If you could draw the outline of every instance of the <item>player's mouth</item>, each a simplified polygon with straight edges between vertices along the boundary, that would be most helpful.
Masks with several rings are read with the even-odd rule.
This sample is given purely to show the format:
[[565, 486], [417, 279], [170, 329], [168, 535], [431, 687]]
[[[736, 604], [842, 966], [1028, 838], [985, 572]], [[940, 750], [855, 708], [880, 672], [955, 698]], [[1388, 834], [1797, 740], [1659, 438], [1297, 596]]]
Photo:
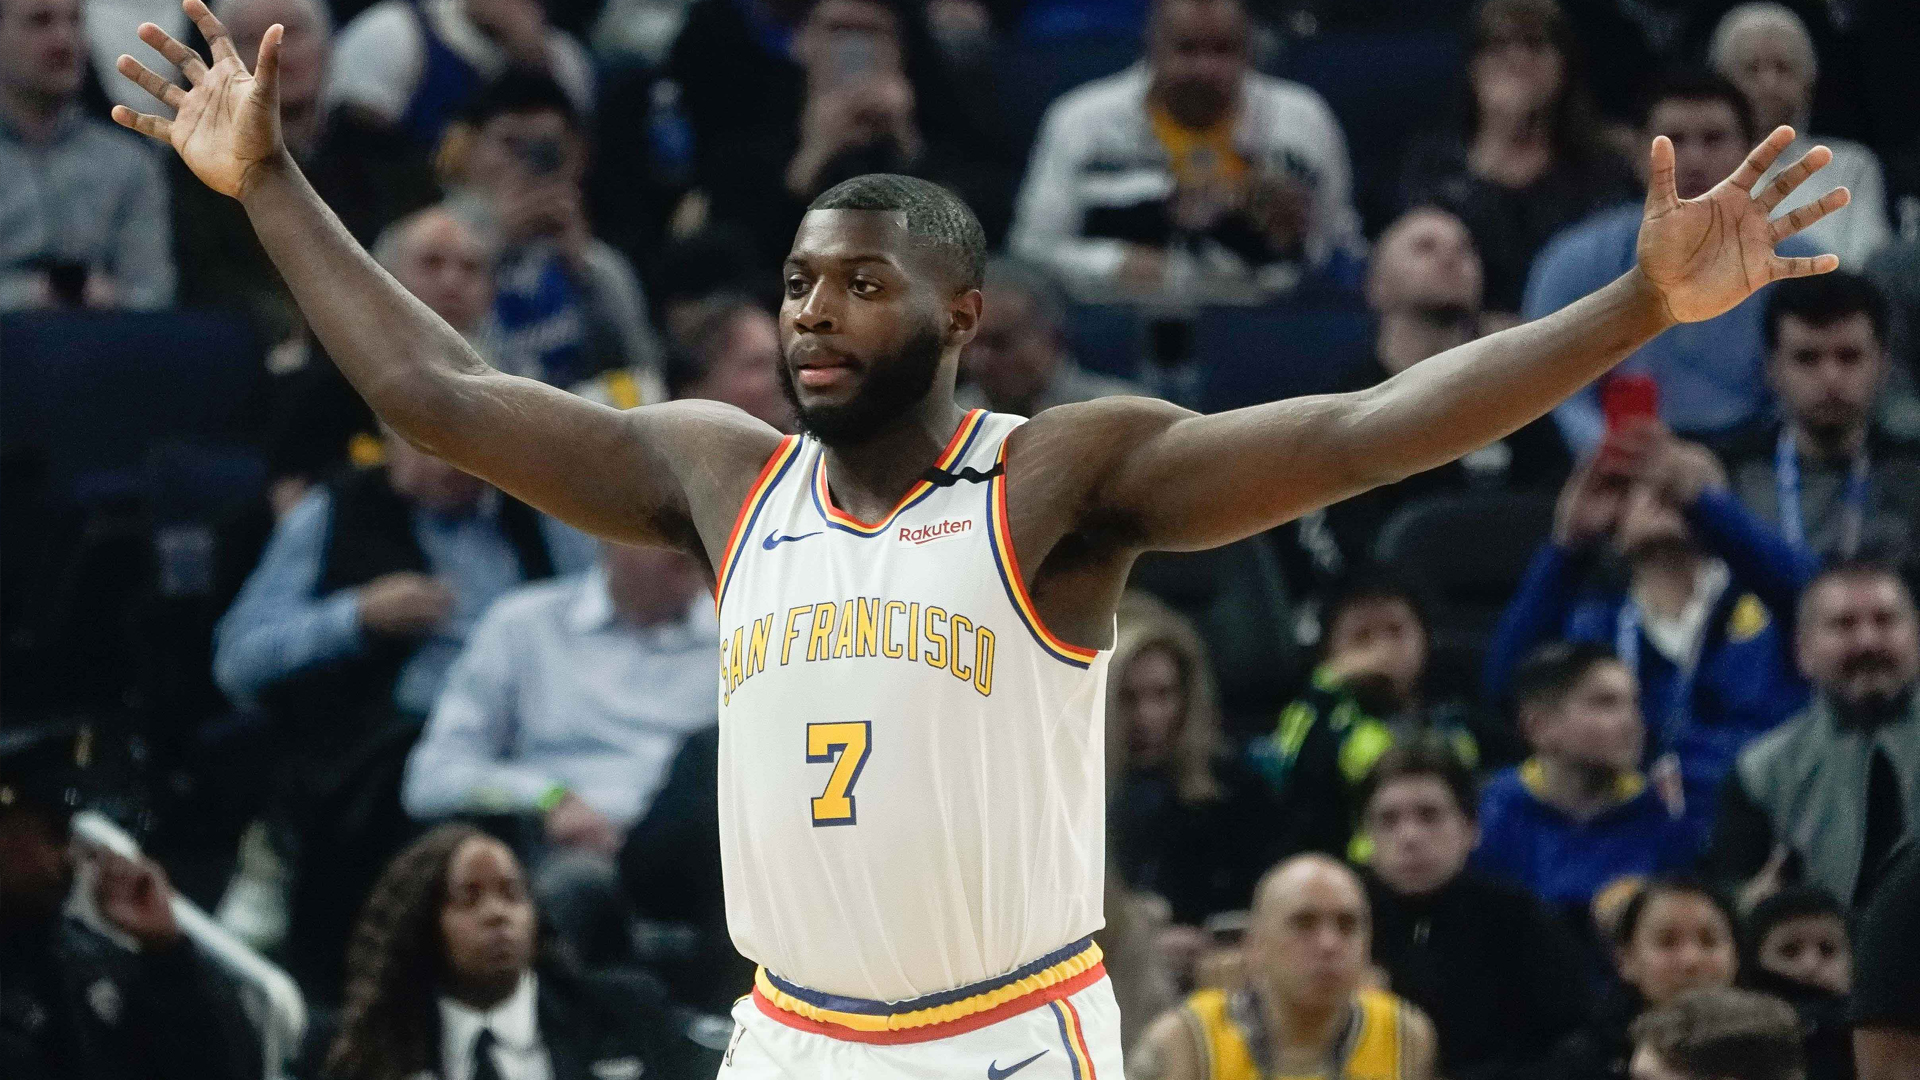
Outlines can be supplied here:
[[794, 349], [789, 360], [796, 384], [810, 390], [831, 390], [850, 386], [858, 377], [858, 364], [844, 355], [820, 345]]

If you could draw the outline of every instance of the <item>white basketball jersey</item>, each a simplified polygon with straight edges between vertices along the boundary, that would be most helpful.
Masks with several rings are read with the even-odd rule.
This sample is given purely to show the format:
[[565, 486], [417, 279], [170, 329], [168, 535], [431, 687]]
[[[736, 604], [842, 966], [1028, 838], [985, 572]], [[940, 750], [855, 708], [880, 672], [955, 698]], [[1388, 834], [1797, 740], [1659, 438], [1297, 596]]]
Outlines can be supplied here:
[[740, 510], [717, 581], [721, 636], [719, 810], [727, 915], [735, 947], [775, 975], [817, 991], [892, 1002], [964, 986], [1009, 972], [1100, 928], [1104, 862], [1103, 716], [1107, 654], [1062, 643], [1041, 625], [1015, 564], [1007, 533], [1006, 478], [997, 468], [1006, 438], [1022, 419], [978, 410], [969, 413], [936, 463], [951, 483], [918, 482], [883, 521], [865, 524], [833, 506], [819, 442], [796, 436], [782, 442]]

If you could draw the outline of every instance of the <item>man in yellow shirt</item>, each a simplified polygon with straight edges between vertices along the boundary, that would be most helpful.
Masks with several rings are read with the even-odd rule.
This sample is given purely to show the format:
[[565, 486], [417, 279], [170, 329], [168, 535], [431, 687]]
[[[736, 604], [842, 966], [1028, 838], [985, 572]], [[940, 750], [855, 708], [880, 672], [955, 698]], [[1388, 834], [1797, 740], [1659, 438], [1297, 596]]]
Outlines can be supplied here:
[[1431, 1022], [1412, 1004], [1366, 984], [1369, 972], [1370, 916], [1362, 884], [1346, 866], [1323, 855], [1311, 854], [1288, 859], [1269, 871], [1257, 887], [1245, 952], [1246, 977], [1239, 989], [1199, 991], [1153, 1024], [1128, 1071], [1137, 1080], [1432, 1080], [1437, 1040]]

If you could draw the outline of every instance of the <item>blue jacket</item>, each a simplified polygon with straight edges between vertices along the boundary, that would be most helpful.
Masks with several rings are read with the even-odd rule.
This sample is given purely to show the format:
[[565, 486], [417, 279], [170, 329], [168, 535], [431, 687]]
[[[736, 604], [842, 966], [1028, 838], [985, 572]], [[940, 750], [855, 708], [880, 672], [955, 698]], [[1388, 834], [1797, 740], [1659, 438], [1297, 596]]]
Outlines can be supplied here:
[[1675, 819], [1640, 774], [1621, 777], [1619, 804], [1584, 822], [1576, 821], [1536, 796], [1539, 762], [1531, 761], [1499, 772], [1483, 791], [1480, 813], [1481, 840], [1471, 860], [1475, 869], [1515, 883], [1548, 905], [1565, 910], [1584, 909], [1596, 893], [1618, 877], [1676, 871], [1691, 865], [1697, 848], [1697, 831], [1683, 819]]
[[[1762, 324], [1765, 302], [1758, 293], [1726, 313], [1707, 321], [1673, 326], [1624, 360], [1622, 369], [1652, 374], [1660, 385], [1660, 413], [1668, 425], [1690, 436], [1726, 435], [1738, 427], [1761, 418], [1771, 400], [1763, 376]], [[1533, 262], [1522, 303], [1522, 317], [1530, 321], [1558, 310], [1605, 285], [1635, 265], [1637, 236], [1645, 209], [1637, 200], [1598, 212], [1556, 236]], [[1598, 392], [1589, 386], [1557, 409], [1553, 415], [1576, 457], [1590, 452], [1600, 441], [1604, 426]], [[1819, 252], [1802, 237], [1791, 237], [1777, 246], [1782, 256], [1810, 256]]]
[[[1723, 490], [1710, 490], [1686, 511], [1698, 544], [1727, 563], [1732, 581], [1710, 618], [1690, 701], [1675, 703], [1680, 672], [1641, 635], [1638, 652], [1641, 706], [1648, 725], [1650, 758], [1671, 749], [1681, 758], [1688, 817], [1701, 826], [1709, 820], [1719, 787], [1742, 747], [1805, 708], [1810, 693], [1793, 657], [1793, 622], [1800, 592], [1818, 569], [1816, 557], [1794, 549]], [[1514, 670], [1537, 646], [1559, 639], [1615, 644], [1626, 593], [1621, 588], [1583, 588], [1593, 557], [1549, 542], [1540, 549], [1490, 641], [1484, 684], [1490, 703], [1504, 702]]]

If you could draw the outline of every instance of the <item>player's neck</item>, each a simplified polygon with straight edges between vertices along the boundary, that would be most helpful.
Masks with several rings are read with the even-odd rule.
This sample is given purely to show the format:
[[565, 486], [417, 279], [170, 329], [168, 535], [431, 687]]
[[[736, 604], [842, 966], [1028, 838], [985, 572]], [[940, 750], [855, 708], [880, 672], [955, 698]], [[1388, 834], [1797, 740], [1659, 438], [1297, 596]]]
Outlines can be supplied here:
[[901, 497], [937, 461], [966, 414], [949, 395], [932, 394], [872, 438], [855, 445], [827, 446], [825, 454], [827, 481], [836, 507], [864, 521], [877, 521], [891, 511]]

